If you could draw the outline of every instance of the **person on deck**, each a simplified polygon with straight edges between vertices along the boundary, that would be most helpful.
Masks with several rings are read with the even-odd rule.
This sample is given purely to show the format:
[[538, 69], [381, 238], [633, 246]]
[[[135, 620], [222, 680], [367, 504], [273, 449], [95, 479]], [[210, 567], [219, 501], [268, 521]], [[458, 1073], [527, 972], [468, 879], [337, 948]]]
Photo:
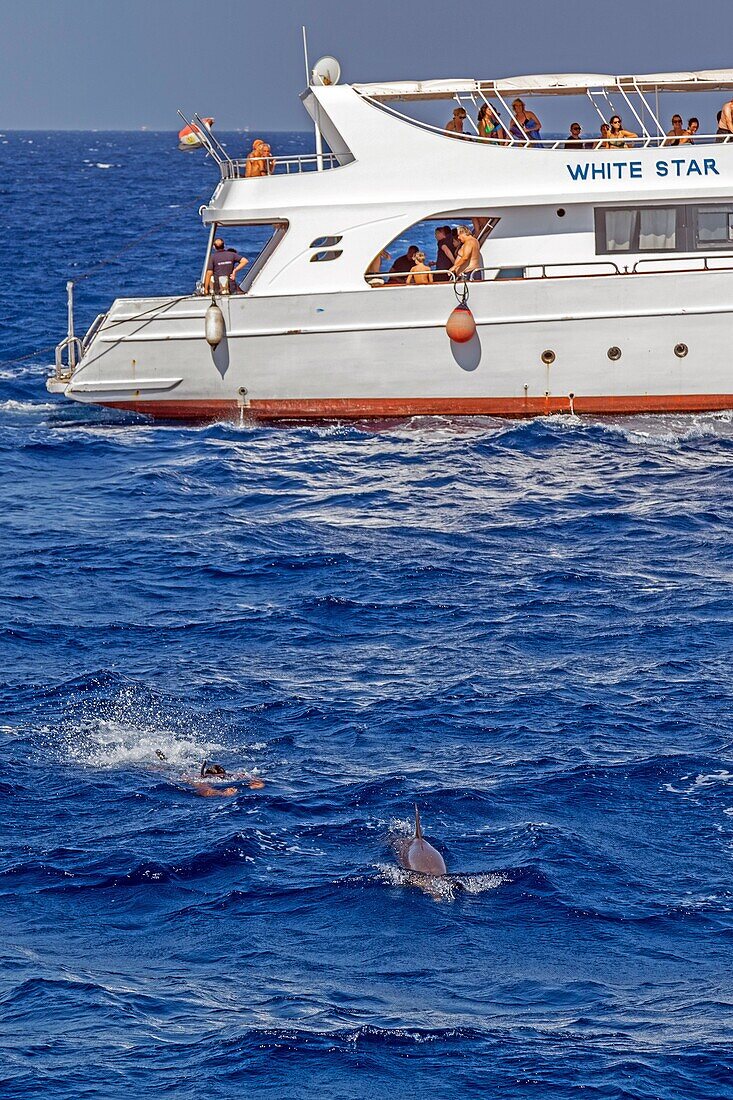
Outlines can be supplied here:
[[455, 254], [452, 247], [452, 232], [450, 226], [440, 226], [435, 231], [436, 242], [437, 246], [434, 281], [439, 282], [449, 281], [449, 272], [455, 260]]
[[477, 120], [478, 137], [505, 141], [507, 137], [506, 132], [501, 124], [500, 120], [493, 109], [489, 104], [483, 104], [479, 110]]
[[687, 133], [687, 143], [691, 144], [695, 144], [695, 138], [699, 130], [700, 122], [699, 124], [699, 119], [693, 116], [688, 120]]
[[717, 142], [729, 142], [733, 137], [733, 98], [725, 103], [718, 115]]
[[415, 263], [408, 274], [406, 284], [425, 285], [433, 284], [433, 275], [429, 267], [426, 263], [425, 253], [420, 251], [415, 254]]
[[396, 258], [389, 270], [389, 274], [388, 285], [405, 285], [408, 275], [415, 264], [415, 257], [419, 250], [418, 246], [413, 245], [409, 247], [406, 253]]
[[609, 126], [609, 131], [607, 139], [607, 147], [614, 149], [627, 149], [633, 147], [633, 139], [639, 138], [636, 133], [625, 130], [622, 126], [622, 120], [620, 116], [615, 115], [610, 119]]
[[586, 143], [581, 140], [581, 127], [579, 123], [573, 122], [570, 127], [570, 132], [564, 144], [564, 150], [581, 149], [587, 149]]
[[518, 98], [512, 102], [513, 121], [510, 125], [510, 132], [513, 137], [521, 141], [529, 140], [534, 142], [541, 140], [541, 124], [537, 116], [531, 111], [526, 111], [524, 101]]
[[667, 132], [667, 137], [663, 144], [665, 146], [678, 146], [687, 143], [688, 136], [682, 124], [682, 118], [679, 114], [675, 114], [672, 119], [672, 129]]
[[467, 226], [461, 225], [457, 230], [460, 247], [454, 263], [449, 272], [455, 276], [465, 275], [470, 280], [478, 280], [482, 279], [481, 270], [482, 264], [479, 243]]
[[271, 156], [271, 150], [269, 145], [261, 139], [254, 139], [252, 148], [245, 161], [245, 178], [253, 178], [272, 175], [274, 171], [275, 160]]
[[212, 279], [214, 284], [214, 291], [223, 294], [237, 293], [236, 274], [249, 263], [248, 259], [239, 255], [236, 250], [227, 248], [222, 238], [215, 238], [214, 247], [210, 257], [206, 273], [204, 287], [204, 293], [208, 295], [211, 291]]
[[458, 107], [454, 109], [452, 119], [446, 124], [445, 129], [448, 132], [457, 135], [464, 135], [463, 124], [467, 114], [463, 107]]

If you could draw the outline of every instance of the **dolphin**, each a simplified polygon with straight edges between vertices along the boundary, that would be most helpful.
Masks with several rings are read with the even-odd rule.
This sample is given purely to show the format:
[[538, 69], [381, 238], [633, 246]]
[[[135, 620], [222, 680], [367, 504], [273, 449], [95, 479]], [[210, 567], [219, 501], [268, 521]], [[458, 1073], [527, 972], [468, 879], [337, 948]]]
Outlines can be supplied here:
[[424, 839], [418, 807], [415, 805], [415, 828], [414, 835], [410, 838], [405, 838], [398, 846], [398, 857], [404, 869], [425, 875], [436, 876], [442, 876], [447, 874], [446, 864], [440, 852]]

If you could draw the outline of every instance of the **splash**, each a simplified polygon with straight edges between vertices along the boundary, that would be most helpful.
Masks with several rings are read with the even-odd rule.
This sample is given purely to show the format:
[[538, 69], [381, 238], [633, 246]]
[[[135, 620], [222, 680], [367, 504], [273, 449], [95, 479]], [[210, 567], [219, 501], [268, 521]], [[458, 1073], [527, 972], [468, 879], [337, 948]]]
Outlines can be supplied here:
[[161, 766], [161, 753], [165, 758], [165, 764], [186, 772], [197, 773], [202, 759], [220, 753], [225, 746], [200, 728], [201, 717], [174, 710], [153, 697], [146, 697], [135, 687], [131, 685], [122, 689], [110, 700], [76, 701], [71, 704], [63, 722], [58, 746], [62, 760], [87, 767], [106, 769], [141, 766]]
[[511, 874], [501, 871], [449, 874], [441, 876], [424, 875], [403, 869], [395, 865], [380, 864], [376, 866], [380, 880], [388, 886], [418, 889], [437, 901], [454, 901], [460, 893], [477, 895], [498, 889], [502, 885], [511, 881]]

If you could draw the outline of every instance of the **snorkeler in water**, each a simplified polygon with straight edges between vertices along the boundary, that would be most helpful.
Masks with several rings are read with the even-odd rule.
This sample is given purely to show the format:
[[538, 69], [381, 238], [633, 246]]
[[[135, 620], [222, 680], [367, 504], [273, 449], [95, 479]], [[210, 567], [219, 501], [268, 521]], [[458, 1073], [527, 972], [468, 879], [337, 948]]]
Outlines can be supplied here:
[[[186, 776], [181, 777], [182, 781], [194, 788], [196, 794], [202, 797], [231, 797], [239, 793], [238, 788], [234, 786], [220, 787], [204, 781], [208, 779], [217, 780], [223, 779], [246, 780], [248, 788], [255, 790], [264, 789], [265, 782], [256, 775], [228, 773], [222, 765], [205, 759], [200, 768], [199, 777], [193, 779]], [[155, 755], [162, 763], [168, 763], [168, 758], [162, 750], [155, 748]]]

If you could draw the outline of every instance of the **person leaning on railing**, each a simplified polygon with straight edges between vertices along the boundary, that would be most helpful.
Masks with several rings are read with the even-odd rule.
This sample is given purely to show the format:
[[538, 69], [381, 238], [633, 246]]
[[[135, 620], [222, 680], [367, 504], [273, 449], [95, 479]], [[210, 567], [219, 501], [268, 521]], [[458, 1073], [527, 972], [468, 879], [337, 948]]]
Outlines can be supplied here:
[[470, 280], [478, 280], [482, 279], [481, 270], [481, 254], [478, 240], [474, 237], [467, 226], [462, 225], [457, 227], [457, 235], [460, 242], [460, 247], [449, 273], [456, 277], [464, 275]]
[[615, 115], [610, 120], [606, 148], [627, 149], [633, 147], [633, 139], [638, 139], [638, 135], [633, 132], [625, 130], [622, 126], [621, 116]]
[[667, 132], [666, 139], [663, 143], [664, 146], [677, 146], [688, 143], [689, 136], [682, 124], [682, 118], [679, 114], [675, 114], [672, 119], [672, 129]]
[[733, 137], [733, 98], [725, 103], [718, 115], [718, 124], [716, 142], [729, 142]]
[[497, 140], [506, 141], [507, 135], [497, 115], [489, 104], [483, 104], [479, 110], [477, 120], [477, 126], [478, 136], [482, 138], [488, 138]]
[[512, 104], [513, 120], [510, 125], [510, 132], [514, 139], [535, 141], [539, 142], [541, 138], [541, 125], [540, 121], [534, 112], [525, 110], [525, 105], [523, 100], [516, 98]]
[[269, 145], [261, 139], [254, 139], [250, 153], [246, 156], [245, 167], [245, 178], [255, 178], [270, 175], [274, 173], [275, 160], [271, 155], [271, 150]]

